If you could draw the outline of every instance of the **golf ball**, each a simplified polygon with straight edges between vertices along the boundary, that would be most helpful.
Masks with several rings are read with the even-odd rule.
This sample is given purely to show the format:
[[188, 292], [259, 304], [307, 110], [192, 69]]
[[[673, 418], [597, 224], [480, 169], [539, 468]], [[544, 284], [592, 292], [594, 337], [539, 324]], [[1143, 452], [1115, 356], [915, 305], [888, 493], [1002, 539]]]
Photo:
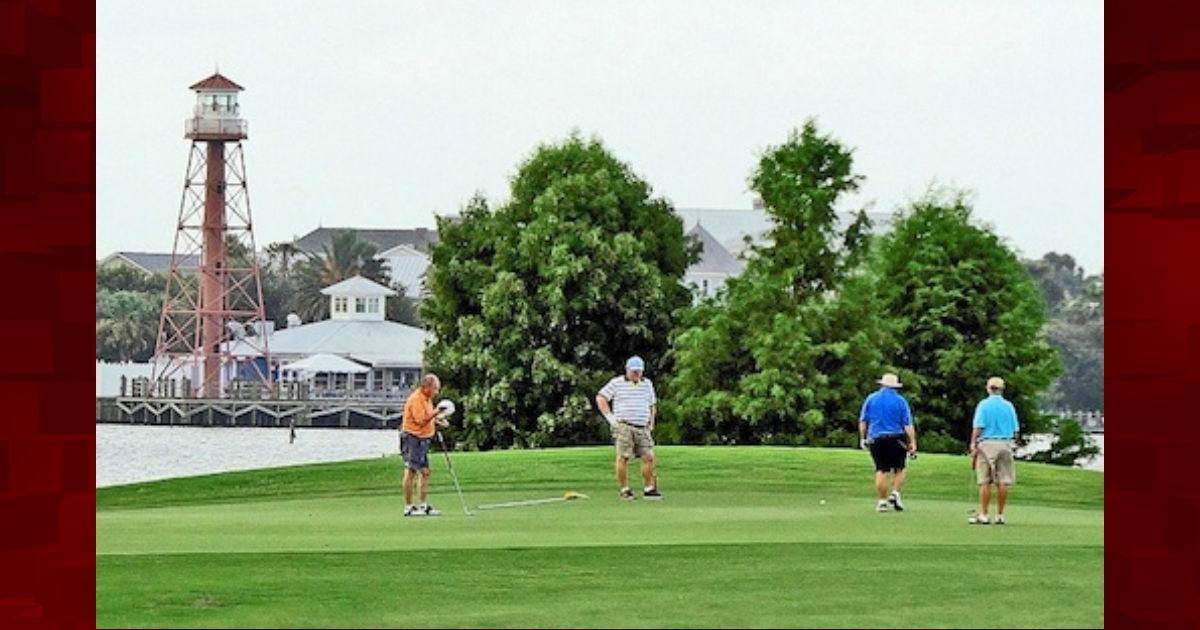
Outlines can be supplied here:
[[826, 500], [823, 499], [819, 501], [820, 506], [821, 505], [825, 505], [826, 504]]

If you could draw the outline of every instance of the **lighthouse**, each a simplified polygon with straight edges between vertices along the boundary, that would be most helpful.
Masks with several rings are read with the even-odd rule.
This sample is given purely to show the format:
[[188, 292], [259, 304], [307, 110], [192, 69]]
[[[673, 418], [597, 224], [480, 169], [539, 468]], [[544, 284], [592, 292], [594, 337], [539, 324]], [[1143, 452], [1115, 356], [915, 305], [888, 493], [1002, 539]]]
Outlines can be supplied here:
[[242, 143], [248, 138], [248, 122], [241, 118], [238, 96], [244, 88], [218, 72], [190, 87], [196, 96], [192, 116], [185, 120], [184, 135], [191, 143], [154, 360], [154, 382], [161, 386], [179, 377], [191, 384], [178, 395], [185, 396], [189, 390], [198, 397], [222, 398], [232, 385], [256, 390], [265, 397], [273, 391], [267, 342], [270, 331], [264, 312], [261, 277], [256, 254]]

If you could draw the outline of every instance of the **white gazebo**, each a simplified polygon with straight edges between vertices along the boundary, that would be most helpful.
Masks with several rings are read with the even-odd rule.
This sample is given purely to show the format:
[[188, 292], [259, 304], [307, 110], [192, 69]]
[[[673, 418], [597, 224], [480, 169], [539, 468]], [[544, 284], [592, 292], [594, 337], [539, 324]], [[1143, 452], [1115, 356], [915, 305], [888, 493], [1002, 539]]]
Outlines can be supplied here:
[[320, 353], [312, 355], [291, 363], [280, 366], [280, 372], [287, 372], [308, 374], [331, 373], [341, 373], [350, 374], [370, 371], [369, 367], [337, 355]]

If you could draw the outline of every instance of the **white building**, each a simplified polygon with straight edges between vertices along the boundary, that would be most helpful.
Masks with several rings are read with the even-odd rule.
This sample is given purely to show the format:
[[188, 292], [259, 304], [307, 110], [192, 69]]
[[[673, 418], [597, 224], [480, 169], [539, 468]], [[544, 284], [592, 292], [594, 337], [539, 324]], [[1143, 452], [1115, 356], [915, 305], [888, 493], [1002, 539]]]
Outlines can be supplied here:
[[401, 244], [376, 255], [387, 269], [392, 281], [404, 287], [406, 297], [414, 299], [421, 299], [426, 295], [427, 291], [425, 287], [425, 275], [430, 263], [429, 255], [408, 244]]
[[690, 288], [697, 298], [712, 296], [723, 286], [728, 278], [738, 276], [744, 270], [744, 262], [735, 257], [709, 232], [698, 222], [687, 234], [688, 238], [693, 239], [700, 243], [702, 250], [700, 260], [685, 271], [683, 283]]
[[385, 320], [386, 299], [396, 294], [394, 290], [360, 276], [355, 276], [321, 290], [323, 294], [329, 296], [331, 316], [329, 320], [291, 326], [271, 333], [267, 345], [273, 361], [272, 372], [277, 372], [279, 367], [306, 357], [321, 354], [335, 355], [355, 362], [370, 369], [359, 373], [333, 373], [312, 375], [314, 386], [326, 392], [390, 392], [411, 387], [421, 377], [424, 351], [432, 336], [422, 329]]

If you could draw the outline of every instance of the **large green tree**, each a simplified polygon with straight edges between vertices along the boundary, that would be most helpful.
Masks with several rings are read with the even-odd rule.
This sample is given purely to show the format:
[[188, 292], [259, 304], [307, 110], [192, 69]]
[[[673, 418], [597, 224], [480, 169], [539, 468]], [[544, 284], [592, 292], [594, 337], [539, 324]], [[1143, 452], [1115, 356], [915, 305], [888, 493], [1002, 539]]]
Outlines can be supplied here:
[[1015, 405], [1026, 432], [1043, 430], [1037, 402], [1063, 369], [1057, 355], [1043, 333], [1046, 320], [1043, 300], [1031, 275], [1014, 253], [988, 228], [975, 225], [970, 200], [962, 191], [934, 190], [897, 213], [892, 230], [882, 238], [875, 263], [880, 297], [897, 342], [893, 362], [901, 375], [927, 450], [958, 450], [969, 436], [974, 405], [986, 395], [984, 385], [988, 376], [1002, 376], [1008, 384], [1006, 395]]
[[878, 370], [882, 330], [877, 324], [870, 275], [854, 273], [866, 251], [869, 222], [861, 210], [843, 225], [839, 201], [857, 189], [862, 177], [853, 172], [851, 151], [829, 136], [822, 135], [811, 120], [780, 145], [765, 150], [748, 184], [761, 197], [772, 226], [763, 245], [754, 247], [742, 276], [729, 280], [724, 291], [691, 311], [674, 339], [675, 377], [669, 382], [669, 399], [664, 405], [664, 438], [680, 442], [757, 444], [762, 443], [814, 444], [851, 442], [863, 384]]
[[552, 446], [599, 441], [604, 435], [592, 400], [604, 381], [620, 371], [624, 358], [638, 353], [648, 361], [650, 375], [665, 369], [663, 361], [677, 310], [689, 303], [690, 293], [680, 284], [684, 272], [697, 254], [686, 243], [681, 220], [666, 200], [652, 197], [651, 187], [595, 139], [586, 140], [574, 134], [560, 144], [541, 145], [520, 166], [511, 183], [511, 200], [493, 211], [482, 198], [473, 199], [456, 219], [438, 218], [439, 244], [434, 247], [428, 283], [430, 292], [420, 316], [437, 339], [425, 354], [427, 368], [442, 376], [446, 394], [459, 397], [465, 409], [465, 432], [457, 436], [473, 448]]

